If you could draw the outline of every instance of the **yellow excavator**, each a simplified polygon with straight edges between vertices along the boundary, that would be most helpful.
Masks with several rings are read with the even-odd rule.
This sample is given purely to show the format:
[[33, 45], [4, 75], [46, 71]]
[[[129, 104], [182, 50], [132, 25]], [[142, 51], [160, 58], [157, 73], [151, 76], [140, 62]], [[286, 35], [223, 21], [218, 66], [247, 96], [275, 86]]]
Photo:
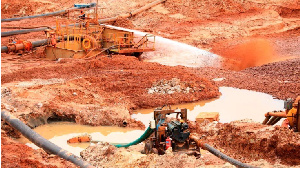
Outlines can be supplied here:
[[284, 105], [285, 111], [281, 111], [277, 112], [277, 111], [265, 113], [265, 119], [262, 124], [270, 125], [274, 125], [275, 124], [282, 118], [286, 118], [282, 123], [282, 125], [281, 126], [290, 128], [296, 132], [300, 132], [300, 96], [298, 96], [294, 101], [294, 103], [292, 99], [289, 99], [285, 100]]

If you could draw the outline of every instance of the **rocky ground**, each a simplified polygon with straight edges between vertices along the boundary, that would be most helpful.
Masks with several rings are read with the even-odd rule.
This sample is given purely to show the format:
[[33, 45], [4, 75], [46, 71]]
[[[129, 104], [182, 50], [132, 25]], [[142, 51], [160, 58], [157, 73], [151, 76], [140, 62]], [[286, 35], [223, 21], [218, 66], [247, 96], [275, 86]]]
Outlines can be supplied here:
[[[185, 43], [218, 54], [226, 60], [221, 68], [208, 67], [192, 68], [180, 66], [171, 67], [153, 63], [142, 62], [133, 57], [115, 56], [111, 58], [103, 57], [89, 60], [63, 59], [56, 61], [48, 61], [44, 59], [43, 46], [30, 53], [21, 56], [1, 53], [1, 109], [12, 113], [31, 127], [42, 125], [52, 120], [65, 120], [87, 125], [108, 125], [123, 126], [124, 120], [128, 123], [128, 127], [144, 129], [143, 124], [130, 118], [131, 110], [139, 108], [150, 108], [168, 104], [175, 104], [219, 97], [218, 86], [227, 86], [264, 92], [281, 99], [294, 98], [299, 95], [300, 87], [300, 5], [298, 0], [228, 0], [224, 1], [216, 0], [195, 1], [191, 0], [170, 0], [130, 19], [119, 19], [114, 25], [143, 31]], [[207, 136], [203, 139], [228, 155], [251, 165], [259, 167], [299, 167], [299, 135], [283, 128], [266, 126], [251, 122], [234, 122], [227, 124], [195, 124], [191, 121], [190, 125], [193, 133]], [[143, 145], [134, 146], [127, 149], [118, 149], [105, 143], [90, 147], [82, 153], [83, 158], [99, 167], [234, 167], [205, 151], [200, 159], [180, 154], [168, 153], [162, 156], [152, 154], [147, 156], [140, 153]], [[11, 139], [11, 135], [18, 138], [18, 134], [2, 121], [1, 126], [1, 167], [74, 167], [74, 165], [53, 155], [49, 155], [41, 150], [34, 150]], [[57, 2], [53, 0], [35, 1], [37, 0], [14, 1], [2, 0], [1, 5], [2, 18], [7, 18], [51, 12], [72, 7], [74, 3], [83, 2], [65, 0]], [[109, 17], [129, 12], [153, 1], [149, 0], [119, 1], [105, 0], [100, 3], [105, 8], [101, 17]], [[56, 17], [49, 17], [3, 23], [1, 32], [13, 30], [9, 27], [23, 27], [56, 26]], [[43, 31], [28, 34], [16, 35], [16, 39], [23, 39], [33, 41], [46, 38]], [[6, 45], [10, 37], [2, 37], [1, 44]], [[211, 79], [221, 79], [216, 81]]]

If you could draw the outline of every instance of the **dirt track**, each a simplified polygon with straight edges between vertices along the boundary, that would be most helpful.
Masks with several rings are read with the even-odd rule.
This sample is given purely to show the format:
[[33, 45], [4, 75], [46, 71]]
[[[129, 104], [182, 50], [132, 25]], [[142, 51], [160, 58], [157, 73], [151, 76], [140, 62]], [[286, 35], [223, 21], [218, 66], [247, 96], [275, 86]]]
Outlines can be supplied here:
[[[224, 1], [216, 0], [192, 1], [169, 0], [162, 4], [157, 6], [132, 18], [119, 20], [114, 25], [143, 31], [192, 45], [215, 53], [227, 59], [222, 68], [205, 67], [197, 68], [163, 66], [158, 63], [139, 62], [135, 57], [113, 56], [112, 58], [102, 57], [91, 60], [64, 59], [57, 61], [48, 61], [44, 59], [43, 47], [37, 48], [35, 52], [22, 56], [5, 54], [1, 54], [1, 109], [9, 111], [32, 127], [42, 125], [52, 120], [65, 120], [87, 125], [108, 125], [123, 126], [123, 121], [127, 121], [128, 127], [144, 129], [143, 124], [130, 118], [131, 110], [139, 108], [149, 108], [169, 104], [174, 104], [214, 98], [220, 95], [218, 91], [218, 86], [227, 86], [264, 92], [281, 99], [294, 98], [300, 94], [300, 6], [299, 1], [271, 0], [266, 1], [258, 0], [230, 0]], [[299, 135], [279, 127], [268, 127], [254, 123], [232, 123], [213, 126], [192, 126], [195, 133], [208, 135], [207, 140], [229, 155], [252, 165], [262, 167], [284, 167], [299, 166]], [[106, 152], [100, 151], [98, 146], [86, 149], [83, 156], [97, 166], [118, 167], [233, 167], [206, 152], [203, 159], [197, 160], [193, 157], [182, 155], [167, 154], [163, 156], [151, 155], [147, 157], [139, 152], [141, 145], [126, 150], [105, 146]], [[18, 137], [19, 133], [14, 133], [7, 125], [1, 124], [1, 167], [75, 167], [70, 163], [48, 154], [41, 150], [34, 150], [24, 145], [14, 142], [9, 136]], [[36, 14], [55, 11], [67, 8], [82, 1], [72, 1], [66, 0], [58, 2], [52, 0], [39, 2], [34, 0], [26, 0], [21, 2], [2, 0], [1, 5], [2, 18]], [[104, 8], [103, 17], [110, 17], [127, 12], [153, 1], [150, 0], [119, 1], [117, 6], [115, 1], [107, 0], [101, 2]], [[201, 90], [191, 93], [157, 94], [148, 94], [148, 89], [161, 80], [171, 80], [177, 77], [182, 83], [182, 88], [196, 88]], [[25, 27], [40, 26], [55, 26], [56, 22], [54, 17], [2, 23], [1, 26], [21, 26]], [[15, 36], [18, 38], [32, 41], [45, 38], [43, 31]], [[107, 161], [92, 161], [99, 156], [105, 156]], [[2, 45], [7, 45], [9, 37], [1, 38]], [[119, 165], [115, 165], [114, 157], [119, 157]], [[213, 78], [225, 78], [221, 81], [213, 82]], [[169, 164], [165, 163], [165, 159], [174, 159]], [[21, 155], [24, 149], [27, 157]], [[292, 157], [297, 160], [289, 160], [288, 157]], [[2, 29], [2, 31], [9, 31], [12, 29]], [[128, 162], [130, 156], [134, 161]]]

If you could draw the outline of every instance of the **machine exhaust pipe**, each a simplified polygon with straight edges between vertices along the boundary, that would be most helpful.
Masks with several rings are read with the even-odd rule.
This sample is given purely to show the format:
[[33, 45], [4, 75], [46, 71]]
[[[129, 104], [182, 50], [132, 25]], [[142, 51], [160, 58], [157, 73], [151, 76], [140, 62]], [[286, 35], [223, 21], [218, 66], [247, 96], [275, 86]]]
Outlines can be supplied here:
[[57, 155], [62, 158], [69, 161], [82, 168], [96, 168], [90, 164], [82, 159], [83, 158], [78, 157], [71, 153], [65, 150], [51, 142], [44, 138], [22, 122], [17, 118], [9, 114], [8, 112], [2, 111], [1, 114], [1, 118], [4, 120], [11, 126], [22, 133], [24, 136], [32, 142], [39, 147], [40, 147], [46, 151], [46, 152]]

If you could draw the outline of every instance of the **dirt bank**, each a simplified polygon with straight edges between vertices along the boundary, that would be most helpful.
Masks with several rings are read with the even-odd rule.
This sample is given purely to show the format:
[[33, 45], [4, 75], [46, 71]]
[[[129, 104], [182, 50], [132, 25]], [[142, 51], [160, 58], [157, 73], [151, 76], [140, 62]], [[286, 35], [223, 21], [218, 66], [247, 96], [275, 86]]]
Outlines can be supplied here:
[[214, 82], [219, 86], [237, 87], [236, 88], [252, 90], [260, 92], [268, 93], [275, 97], [280, 99], [295, 98], [299, 95], [300, 87], [299, 78], [300, 74], [299, 69], [300, 71], [300, 58], [266, 64], [258, 67], [248, 68], [244, 70], [240, 71], [233, 71], [224, 69], [212, 68], [198, 68], [190, 71], [197, 72], [207, 78], [212, 78], [210, 79], [218, 78], [222, 78], [222, 80]]
[[[125, 120], [130, 128], [144, 128], [143, 124], [130, 118], [131, 109], [152, 107], [213, 98], [219, 95], [218, 86], [226, 86], [252, 90], [268, 93], [280, 99], [293, 98], [299, 95], [300, 87], [300, 59], [299, 37], [300, 17], [299, 13], [300, 5], [297, 0], [228, 0], [224, 1], [216, 0], [192, 1], [169, 0], [164, 3], [129, 19], [121, 19], [111, 24], [148, 32], [195, 46], [210, 51], [228, 59], [223, 68], [206, 67], [202, 68], [188, 68], [181, 66], [171, 67], [158, 64], [140, 62], [134, 57], [115, 56], [111, 58], [103, 57], [92, 60], [63, 59], [58, 61], [50, 61], [44, 60], [44, 47], [37, 48], [31, 53], [20, 56], [1, 53], [1, 108], [10, 112], [32, 127], [39, 126], [51, 121], [62, 120], [91, 125], [109, 125], [122, 126]], [[299, 143], [299, 137], [286, 129], [263, 126], [252, 122], [244, 123], [219, 124], [211, 127], [199, 126], [191, 126], [199, 135], [206, 134], [207, 140], [222, 151], [235, 158], [254, 166], [267, 167], [299, 167], [298, 155]], [[139, 145], [125, 149], [118, 149], [104, 144], [89, 147], [83, 154], [85, 159], [100, 167], [233, 167], [204, 151], [201, 159], [180, 154], [169, 153], [163, 156], [152, 155], [146, 156], [139, 153], [143, 146]], [[3, 167], [75, 167], [64, 160], [60, 160], [55, 156], [48, 155], [42, 150], [34, 150], [24, 145], [11, 141], [7, 135], [18, 137], [19, 133], [15, 133], [12, 129], [2, 124], [1, 129], [6, 132], [1, 135], [2, 142], [1, 161]], [[65, 0], [58, 2], [52, 0], [38, 1], [34, 0], [16, 1], [2, 0], [1, 5], [2, 18], [7, 18], [45, 13], [65, 9], [82, 2]], [[148, 3], [153, 0], [115, 1], [105, 0], [99, 5], [105, 8], [100, 18], [116, 16], [123, 13], [127, 13]], [[17, 27], [56, 26], [56, 17], [48, 17], [15, 22], [1, 23], [2, 27]], [[37, 32], [29, 34], [16, 35], [15, 38], [33, 41], [45, 38], [44, 32]], [[7, 45], [10, 37], [1, 38], [2, 45]], [[174, 85], [170, 84], [174, 78], [181, 80]], [[78, 18], [78, 13], [71, 16], [73, 22]], [[216, 78], [223, 78], [223, 80], [212, 82]], [[5, 28], [1, 31], [9, 31], [14, 29]], [[63, 23], [67, 23], [66, 18], [62, 17]], [[289, 156], [297, 160], [289, 160]]]
[[242, 121], [237, 121], [229, 123], [222, 124], [222, 123], [199, 124], [191, 125], [192, 131], [193, 131], [200, 135], [205, 135], [203, 141], [213, 145], [218, 148], [222, 150], [227, 154], [230, 154], [234, 158], [246, 162], [256, 161], [260, 159], [263, 159], [267, 161], [271, 164], [274, 164], [279, 162], [285, 165], [300, 165], [299, 156], [299, 149], [300, 143], [299, 139], [300, 135], [288, 129], [278, 126], [274, 127], [272, 126], [268, 126], [253, 122], [250, 120], [246, 120]]
[[[12, 112], [19, 117], [22, 117], [27, 123], [32, 118], [42, 118], [46, 115], [46, 122], [49, 117], [74, 121], [81, 124], [98, 125], [123, 125], [122, 121], [126, 120], [131, 127], [139, 127], [141, 124], [130, 119], [130, 110], [140, 108], [147, 108], [159, 106], [166, 104], [173, 104], [208, 99], [216, 97], [220, 94], [217, 87], [211, 81], [189, 72], [187, 68], [183, 67], [173, 67], [163, 66], [156, 63], [146, 63], [138, 61], [136, 57], [114, 56], [112, 58], [104, 57], [94, 60], [83, 60], [67, 59], [56, 62], [49, 62], [41, 67], [36, 67], [26, 68], [9, 73], [2, 74], [2, 108], [8, 110], [13, 107]], [[176, 77], [181, 83], [179, 87], [191, 89], [191, 92], [173, 92], [172, 94], [150, 93], [148, 91], [153, 85], [162, 80], [170, 80]]]
[[1, 132], [1, 167], [6, 168], [62, 168], [66, 167], [71, 168], [75, 168], [76, 166], [72, 163], [60, 158], [59, 156], [46, 154], [48, 153], [42, 150], [35, 150], [31, 148], [26, 145], [18, 143], [15, 141], [11, 139], [3, 132]]

